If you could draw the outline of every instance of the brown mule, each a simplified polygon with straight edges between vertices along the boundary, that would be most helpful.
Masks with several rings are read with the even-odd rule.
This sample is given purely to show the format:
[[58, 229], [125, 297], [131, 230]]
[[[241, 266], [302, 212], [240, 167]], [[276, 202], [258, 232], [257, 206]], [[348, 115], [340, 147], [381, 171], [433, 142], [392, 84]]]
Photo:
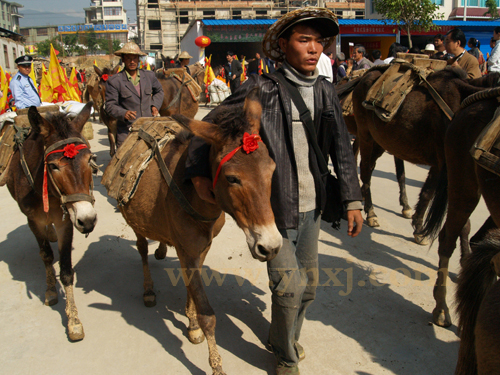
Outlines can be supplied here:
[[127, 204], [119, 207], [125, 219], [137, 235], [137, 246], [142, 259], [144, 275], [144, 303], [148, 306], [154, 306], [156, 299], [148, 264], [148, 238], [176, 247], [187, 289], [186, 314], [189, 320], [188, 337], [192, 343], [201, 343], [206, 336], [209, 349], [209, 362], [215, 375], [223, 375], [221, 358], [216, 347], [215, 334], [216, 317], [203, 288], [202, 267], [214, 237], [218, 235], [225, 222], [224, 211], [232, 216], [245, 233], [250, 250], [254, 258], [264, 262], [274, 258], [281, 247], [282, 238], [277, 228], [270, 203], [271, 181], [275, 166], [264, 143], [257, 142], [258, 148], [249, 154], [240, 149], [244, 133], [258, 134], [262, 109], [258, 97], [258, 90], [253, 90], [246, 99], [244, 107], [232, 108], [216, 119], [217, 125], [189, 119], [180, 115], [174, 115], [175, 119], [211, 145], [210, 164], [214, 176], [223, 158], [236, 149], [234, 156], [221, 167], [214, 189], [216, 206], [199, 198], [192, 184], [184, 181], [185, 164], [190, 135], [187, 130], [178, 134], [175, 140], [163, 149], [162, 156], [176, 183], [193, 208], [207, 219], [203, 221], [197, 220], [183, 209], [163, 178], [156, 162], [151, 162], [146, 169], [134, 195]]
[[[71, 261], [71, 251], [73, 235], [73, 226], [82, 233], [87, 234], [93, 230], [97, 220], [97, 215], [93, 207], [92, 184], [91, 152], [81, 134], [81, 130], [89, 117], [92, 104], [90, 101], [74, 120], [69, 122], [64, 114], [48, 114], [45, 120], [34, 107], [30, 108], [28, 114], [32, 132], [22, 145], [24, 157], [33, 180], [31, 184], [21, 165], [21, 156], [19, 150], [14, 153], [6, 174], [6, 183], [12, 196], [17, 202], [22, 212], [27, 216], [29, 226], [36, 238], [40, 249], [40, 255], [45, 265], [47, 286], [45, 297], [45, 305], [55, 305], [58, 301], [55, 271], [53, 266], [54, 256], [49, 241], [57, 240], [60, 257], [60, 278], [66, 292], [66, 307], [68, 335], [71, 340], [80, 340], [84, 338], [83, 327], [79, 319], [73, 292], [73, 282], [74, 274]], [[42, 187], [45, 181], [49, 186], [46, 195]], [[56, 233], [51, 232], [52, 224]]]
[[116, 65], [112, 70], [106, 67], [102, 70], [95, 66], [94, 67], [95, 73], [97, 74], [98, 80], [96, 87], [92, 90], [93, 96], [96, 92], [98, 97], [99, 102], [98, 111], [101, 121], [105, 124], [108, 129], [108, 138], [110, 146], [110, 155], [113, 156], [116, 152], [117, 123], [117, 120], [113, 117], [109, 115], [105, 108], [105, 102], [106, 82], [109, 78], [111, 76], [119, 72], [120, 66]]
[[[446, 135], [444, 146], [446, 164], [438, 177], [436, 195], [433, 200], [422, 232], [434, 239], [439, 231], [439, 270], [437, 279], [434, 289], [434, 297], [436, 301], [436, 306], [433, 312], [433, 320], [438, 325], [446, 327], [452, 324], [446, 300], [446, 282], [448, 274], [449, 260], [456, 246], [457, 239], [468, 225], [469, 218], [479, 202], [482, 194], [491, 215], [491, 219], [496, 226], [500, 226], [500, 177], [476, 164], [470, 153], [471, 148], [481, 131], [492, 119], [498, 104], [497, 99], [480, 100], [457, 113], [449, 125]], [[468, 240], [461, 238], [462, 258], [469, 252]], [[446, 222], [440, 231], [442, 220], [446, 215]]]
[[[424, 239], [422, 232], [422, 223], [427, 206], [434, 193], [438, 175], [440, 170], [444, 164], [444, 138], [447, 127], [450, 121], [432, 97], [425, 86], [416, 86], [407, 96], [403, 102], [396, 116], [389, 122], [384, 122], [377, 117], [374, 112], [363, 107], [362, 103], [366, 98], [367, 92], [382, 73], [379, 69], [365, 73], [353, 91], [353, 103], [361, 154], [360, 175], [362, 183], [362, 191], [365, 202], [364, 209], [367, 215], [367, 223], [371, 226], [378, 226], [378, 222], [373, 205], [370, 188], [372, 171], [375, 167], [376, 161], [386, 150], [396, 157], [415, 164], [421, 164], [431, 166], [428, 176], [421, 190], [412, 220], [416, 242], [421, 244]], [[475, 80], [467, 79], [464, 70], [457, 68], [447, 68], [429, 75], [427, 80], [441, 96], [454, 113], [458, 110], [461, 103], [467, 96], [490, 87], [494, 87], [500, 76], [496, 73]]]

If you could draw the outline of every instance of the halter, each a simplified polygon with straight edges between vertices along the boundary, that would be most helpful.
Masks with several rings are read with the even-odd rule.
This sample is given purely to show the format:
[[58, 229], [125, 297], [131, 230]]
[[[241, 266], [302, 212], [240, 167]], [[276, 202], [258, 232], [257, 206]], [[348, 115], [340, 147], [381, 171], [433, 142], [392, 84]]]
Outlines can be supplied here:
[[228, 161], [242, 148], [247, 154], [249, 154], [259, 148], [258, 142], [262, 142], [261, 137], [257, 134], [250, 134], [245, 131], [242, 141], [242, 145], [236, 148], [224, 157], [221, 161], [217, 169], [215, 177], [213, 183], [213, 190], [215, 188], [222, 166]]
[[[50, 178], [52, 184], [60, 197], [61, 205], [64, 214], [65, 216], [68, 212], [65, 204], [80, 201], [85, 201], [89, 202], [93, 205], [95, 201], [92, 193], [93, 189], [93, 181], [91, 182], [90, 191], [90, 195], [81, 193], [68, 195], [64, 195], [62, 194], [53, 177], [51, 172], [47, 168], [47, 157], [52, 154], [61, 152], [64, 153], [61, 159], [64, 157], [72, 159], [78, 154], [81, 149], [89, 148], [87, 142], [80, 138], [73, 137], [57, 142], [50, 146], [45, 150], [44, 161], [44, 174], [42, 194], [43, 202], [44, 212], [48, 213], [49, 209], [47, 174]], [[65, 148], [57, 149], [62, 146]], [[74, 143], [80, 143], [77, 145]]]

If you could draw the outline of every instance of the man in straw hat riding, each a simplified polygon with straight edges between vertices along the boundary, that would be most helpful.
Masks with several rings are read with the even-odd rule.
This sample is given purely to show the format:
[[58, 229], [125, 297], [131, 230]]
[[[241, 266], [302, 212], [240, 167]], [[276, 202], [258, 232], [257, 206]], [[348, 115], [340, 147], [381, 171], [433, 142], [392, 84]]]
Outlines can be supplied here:
[[162, 87], [155, 75], [154, 71], [142, 70], [138, 69], [139, 63], [139, 56], [147, 55], [140, 51], [139, 46], [133, 42], [128, 42], [119, 50], [114, 54], [121, 57], [125, 65], [125, 69], [109, 78], [106, 83], [106, 98], [105, 107], [107, 112], [112, 116], [118, 120], [117, 127], [117, 147], [120, 147], [128, 135], [130, 127], [135, 120], [141, 117], [150, 117], [159, 115], [159, 110], [163, 102], [164, 94]]
[[184, 51], [179, 55], [178, 60], [180, 60], [176, 63], [175, 68], [185, 68], [188, 74], [191, 75], [189, 67], [189, 63], [192, 56], [190, 56], [188, 52]]
[[[338, 97], [332, 84], [318, 74], [317, 64], [322, 51], [333, 43], [339, 31], [336, 15], [326, 9], [310, 7], [296, 10], [285, 15], [269, 28], [263, 40], [263, 51], [271, 59], [282, 62], [282, 67], [275, 73], [268, 75], [251, 75], [245, 83], [203, 120], [211, 122], [224, 107], [242, 104], [249, 91], [259, 86], [262, 109], [260, 135], [276, 165], [272, 183], [271, 200], [277, 226], [283, 236], [283, 245], [278, 255], [267, 264], [272, 294], [272, 315], [268, 343], [277, 359], [276, 375], [299, 374], [298, 363], [305, 358], [304, 348], [298, 343], [306, 309], [314, 301], [319, 277], [318, 256], [318, 243], [320, 224], [320, 216], [325, 207], [326, 189], [320, 170], [325, 167], [325, 160], [320, 160], [318, 148], [323, 155], [330, 155], [340, 184], [341, 200], [347, 209], [348, 233], [353, 238], [360, 233], [363, 220], [361, 214], [361, 197], [356, 166]], [[210, 148], [200, 138], [194, 138], [190, 146], [187, 164], [186, 177], [191, 179], [200, 197], [215, 204], [213, 195], [208, 153]], [[313, 120], [302, 121], [295, 103], [301, 104], [296, 95], [301, 97]], [[319, 136], [311, 139], [309, 128], [304, 124], [310, 124]], [[285, 79], [296, 88], [292, 90], [282, 84]], [[296, 93], [293, 101], [290, 95], [292, 91]]]

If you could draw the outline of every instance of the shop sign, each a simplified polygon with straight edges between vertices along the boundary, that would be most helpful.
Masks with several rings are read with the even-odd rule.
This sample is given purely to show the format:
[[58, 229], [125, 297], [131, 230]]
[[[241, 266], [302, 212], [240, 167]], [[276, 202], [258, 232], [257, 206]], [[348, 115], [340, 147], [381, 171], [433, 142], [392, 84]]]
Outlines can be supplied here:
[[222, 32], [212, 31], [206, 30], [205, 36], [209, 37], [212, 43], [225, 42], [261, 42], [265, 34], [264, 30], [260, 31], [258, 30], [254, 31], [248, 30], [247, 31], [239, 30], [226, 31]]
[[340, 28], [340, 34], [397, 34], [397, 26], [392, 25], [345, 25], [347, 26], [341, 25]]

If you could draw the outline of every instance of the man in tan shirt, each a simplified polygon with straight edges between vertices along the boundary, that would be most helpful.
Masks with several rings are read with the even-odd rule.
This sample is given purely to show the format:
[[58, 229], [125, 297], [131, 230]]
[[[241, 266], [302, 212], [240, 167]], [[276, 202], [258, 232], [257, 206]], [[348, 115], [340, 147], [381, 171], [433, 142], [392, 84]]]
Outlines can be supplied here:
[[451, 66], [458, 66], [465, 70], [468, 74], [468, 78], [479, 78], [482, 76], [479, 68], [479, 64], [477, 59], [473, 56], [468, 53], [464, 48], [466, 45], [466, 41], [465, 34], [460, 29], [456, 28], [449, 32], [446, 36], [445, 41], [446, 51], [456, 56], [456, 60]]

